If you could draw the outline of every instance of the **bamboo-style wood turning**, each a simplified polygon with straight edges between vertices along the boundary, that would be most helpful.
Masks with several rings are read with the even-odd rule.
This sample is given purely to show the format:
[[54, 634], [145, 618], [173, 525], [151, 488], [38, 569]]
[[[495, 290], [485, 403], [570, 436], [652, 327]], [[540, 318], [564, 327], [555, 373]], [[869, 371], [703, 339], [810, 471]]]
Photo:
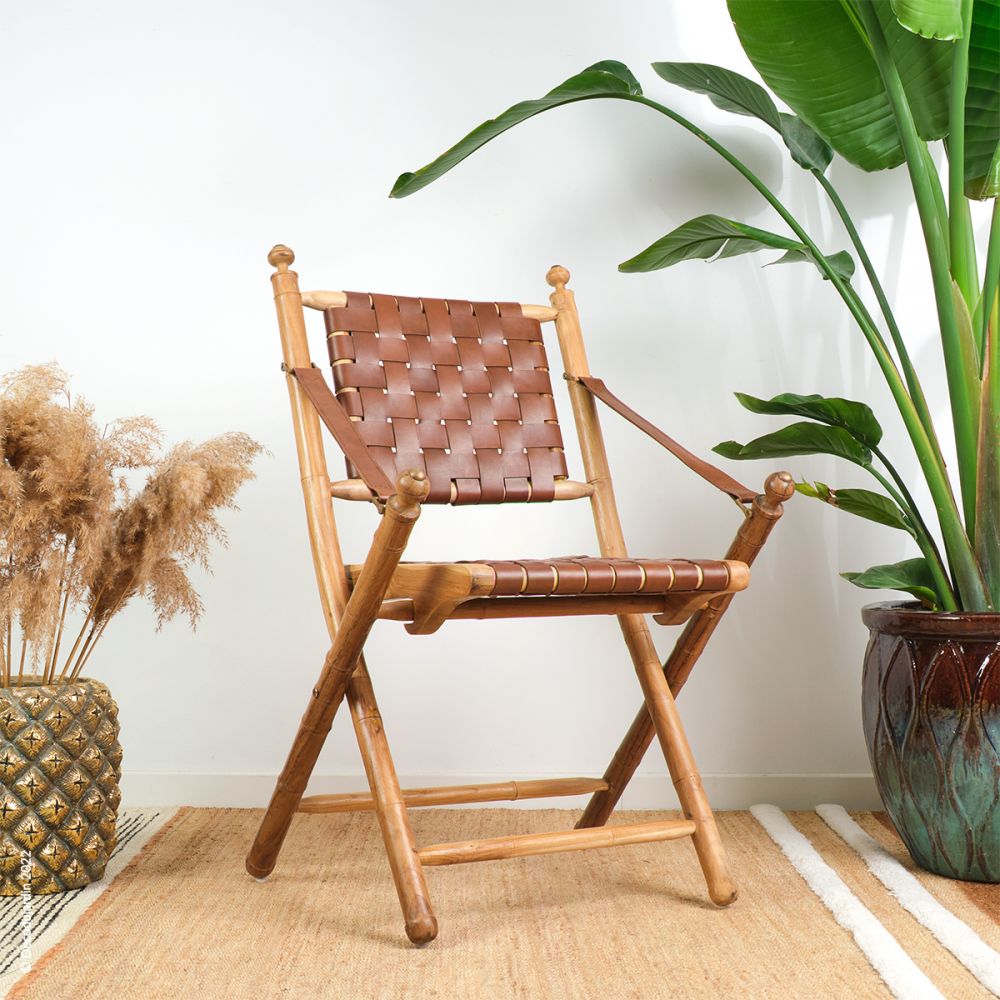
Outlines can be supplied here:
[[[574, 778], [530, 780], [410, 789], [403, 790], [403, 801], [408, 808], [504, 801], [516, 801], [528, 799], [589, 794], [606, 789], [606, 783], [600, 778]], [[367, 793], [349, 793], [337, 795], [319, 795], [302, 798], [297, 811], [321, 813], [332, 812], [369, 811], [375, 807], [373, 797]]]
[[[726, 906], [737, 897], [724, 851], [674, 700], [736, 593], [748, 586], [749, 570], [795, 487], [788, 473], [773, 474], [759, 496], [688, 451], [626, 405], [589, 371], [568, 271], [558, 266], [549, 269], [550, 307], [299, 290], [290, 249], [277, 245], [269, 258], [314, 567], [331, 645], [245, 866], [260, 879], [271, 874], [295, 812], [376, 812], [410, 941], [424, 945], [438, 934], [423, 867], [692, 837], [713, 902]], [[403, 622], [412, 634], [429, 634], [450, 620], [578, 615], [616, 615], [643, 694], [643, 706], [603, 778], [545, 779], [401, 790], [362, 649], [376, 619]], [[634, 559], [626, 549], [597, 411], [598, 400], [618, 412], [700, 476], [750, 509], [723, 560]], [[423, 503], [542, 502], [585, 498], [591, 501], [600, 555], [455, 563], [405, 563], [400, 560]], [[592, 796], [575, 830], [417, 847], [407, 808], [581, 794]], [[658, 739], [684, 813], [683, 820], [604, 826], [653, 737]], [[371, 793], [303, 796], [306, 786], [339, 705], [347, 700]], [[584, 467], [584, 480], [569, 479], [540, 324], [555, 324]], [[344, 566], [333, 514], [332, 499], [375, 501], [382, 515], [364, 564]], [[324, 313], [333, 368], [333, 393], [311, 361], [306, 332], [304, 307]], [[687, 624], [671, 656], [661, 665], [645, 616], [649, 613], [659, 625]], [[330, 483], [319, 422], [334, 434], [348, 459], [347, 478]]]
[[594, 848], [619, 846], [675, 839], [694, 835], [697, 825], [689, 819], [640, 823], [584, 830], [575, 830], [511, 836], [432, 845], [418, 851], [422, 864], [437, 866], [575, 851]]

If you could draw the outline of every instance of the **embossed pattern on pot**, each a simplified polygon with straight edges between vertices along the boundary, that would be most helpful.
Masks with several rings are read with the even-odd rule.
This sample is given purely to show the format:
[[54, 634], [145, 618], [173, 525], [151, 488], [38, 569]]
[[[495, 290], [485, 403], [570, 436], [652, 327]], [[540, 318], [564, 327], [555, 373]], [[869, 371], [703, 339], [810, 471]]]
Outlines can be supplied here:
[[1000, 615], [932, 614], [899, 603], [867, 606], [863, 617], [872, 634], [866, 654], [863, 684], [863, 717], [868, 751], [883, 802], [913, 858], [925, 869], [956, 879], [1000, 883]]
[[118, 708], [105, 684], [86, 679], [60, 685], [41, 685], [38, 678], [26, 678], [26, 685], [0, 689], [0, 896], [19, 895], [23, 890], [22, 864], [26, 851], [30, 858], [30, 893], [40, 895], [81, 887], [102, 877], [115, 842], [122, 749], [119, 742]]

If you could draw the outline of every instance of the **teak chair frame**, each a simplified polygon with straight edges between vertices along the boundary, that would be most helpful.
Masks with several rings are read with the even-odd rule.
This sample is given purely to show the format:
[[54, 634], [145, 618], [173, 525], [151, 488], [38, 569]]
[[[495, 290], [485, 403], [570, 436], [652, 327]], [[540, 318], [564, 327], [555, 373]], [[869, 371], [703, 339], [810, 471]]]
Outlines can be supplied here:
[[[424, 612], [390, 591], [403, 551], [430, 486], [421, 471], [403, 472], [382, 502], [360, 478], [330, 482], [318, 412], [298, 375], [312, 367], [303, 307], [321, 310], [345, 305], [344, 292], [300, 292], [291, 249], [278, 245], [269, 254], [275, 300], [314, 565], [331, 645], [288, 757], [245, 863], [249, 873], [261, 881], [271, 873], [295, 812], [376, 811], [410, 940], [418, 945], [431, 941], [438, 932], [423, 871], [425, 865], [449, 864], [691, 837], [713, 902], [724, 907], [737, 898], [722, 844], [674, 700], [755, 560], [795, 488], [789, 473], [774, 473], [759, 496], [691, 455], [618, 401], [590, 374], [568, 271], [556, 265], [547, 272], [551, 306], [521, 306], [524, 315], [556, 326], [587, 481], [556, 480], [554, 499], [590, 498], [602, 558], [627, 558], [627, 554], [595, 402], [598, 395], [739, 503], [745, 516], [725, 557], [740, 579], [722, 592], [678, 595], [490, 599], [439, 593]], [[411, 632], [433, 631], [445, 618], [567, 614], [616, 613], [640, 683], [644, 703], [601, 779], [577, 778], [401, 790], [362, 649], [377, 618], [406, 621]], [[574, 830], [417, 847], [408, 817], [408, 807], [586, 794], [592, 795]], [[654, 736], [659, 739], [685, 818], [606, 827], [606, 823]], [[339, 706], [346, 696], [371, 794], [302, 796]], [[344, 566], [331, 503], [335, 499], [375, 500], [383, 513], [363, 568]], [[648, 612], [665, 625], [688, 621], [667, 661], [660, 664], [645, 617]]]

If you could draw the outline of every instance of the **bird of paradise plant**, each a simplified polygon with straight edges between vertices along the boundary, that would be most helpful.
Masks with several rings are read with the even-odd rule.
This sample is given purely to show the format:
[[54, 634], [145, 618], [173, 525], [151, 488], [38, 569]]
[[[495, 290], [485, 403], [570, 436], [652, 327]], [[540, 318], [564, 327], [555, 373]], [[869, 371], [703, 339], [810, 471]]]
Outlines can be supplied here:
[[[925, 518], [897, 465], [881, 450], [882, 429], [870, 406], [858, 401], [785, 393], [768, 400], [737, 393], [741, 405], [754, 412], [799, 417], [797, 422], [744, 444], [728, 440], [714, 450], [735, 460], [829, 453], [861, 466], [883, 490], [834, 489], [822, 483], [798, 483], [798, 490], [841, 509], [912, 535], [921, 556], [845, 576], [860, 587], [906, 590], [932, 609], [980, 612], [1000, 610], [1000, 336], [997, 300], [1000, 263], [1000, 0], [727, 0], [742, 47], [766, 84], [795, 114], [782, 111], [765, 87], [732, 71], [705, 63], [658, 62], [652, 68], [664, 81], [707, 96], [718, 108], [758, 119], [773, 129], [794, 162], [813, 175], [844, 225], [854, 252], [824, 253], [797, 218], [743, 160], [672, 108], [645, 96], [635, 76], [621, 62], [605, 61], [589, 67], [538, 99], [519, 103], [479, 126], [427, 166], [399, 177], [390, 195], [399, 198], [420, 190], [509, 128], [544, 111], [584, 100], [611, 99], [642, 105], [682, 127], [727, 161], [772, 207], [787, 228], [785, 235], [762, 230], [715, 214], [693, 218], [619, 266], [621, 271], [645, 273], [691, 259], [718, 259], [765, 250], [784, 251], [778, 261], [810, 263], [832, 284], [873, 354], [900, 414], [933, 503], [937, 530]], [[957, 459], [957, 483], [949, 474], [928, 402], [904, 336], [853, 219], [826, 171], [836, 153], [867, 172], [907, 166], [926, 247], [946, 373]], [[981, 272], [969, 201], [993, 199], [992, 221]], [[881, 317], [875, 318], [854, 286], [856, 260], [870, 285]], [[940, 177], [927, 143], [943, 141], [948, 159], [947, 177]]]

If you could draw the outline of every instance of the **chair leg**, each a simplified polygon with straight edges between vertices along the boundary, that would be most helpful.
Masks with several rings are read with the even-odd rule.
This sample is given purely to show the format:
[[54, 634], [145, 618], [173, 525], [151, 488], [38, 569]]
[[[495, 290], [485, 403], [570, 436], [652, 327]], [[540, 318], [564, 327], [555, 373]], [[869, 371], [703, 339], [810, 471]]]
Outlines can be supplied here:
[[328, 654], [320, 679], [314, 689], [273, 794], [245, 862], [246, 871], [257, 879], [266, 878], [273, 870], [289, 827], [348, 686], [360, 649], [353, 649], [353, 657], [336, 656], [336, 643]]
[[648, 712], [656, 732], [685, 816], [695, 822], [696, 829], [692, 837], [712, 901], [722, 907], [736, 900], [737, 892], [729, 873], [725, 851], [671, 692], [644, 619], [638, 615], [627, 615], [620, 618], [625, 638], [639, 678]]
[[[594, 793], [577, 824], [578, 828], [601, 826], [607, 822], [652, 741], [656, 730], [645, 705], [640, 709], [603, 776], [607, 789]], [[762, 494], [755, 498], [748, 516], [741, 525], [725, 557], [752, 565], [783, 512], [783, 505], [794, 493], [794, 479], [788, 472], [779, 472], [768, 477]], [[663, 669], [672, 694], [676, 698], [732, 600], [733, 595], [727, 595], [708, 604], [690, 619]]]
[[418, 945], [429, 943], [436, 937], [439, 928], [432, 909], [421, 861], [417, 853], [415, 841], [370, 678], [362, 657], [346, 692], [358, 743], [371, 791], [404, 919], [406, 933], [411, 942]]
[[[647, 707], [643, 703], [602, 777], [608, 788], [593, 794], [577, 824], [578, 828], [602, 826], [607, 822], [656, 735], [656, 731]], [[672, 694], [676, 698], [734, 595], [727, 595], [702, 608], [688, 623], [666, 663], [660, 669], [666, 678]]]
[[356, 666], [389, 584], [429, 489], [425, 474], [419, 471], [403, 472], [397, 480], [396, 492], [387, 503], [360, 576], [345, 607], [330, 650], [259, 829], [245, 863], [247, 871], [256, 878], [264, 878], [273, 870], [281, 847]]

